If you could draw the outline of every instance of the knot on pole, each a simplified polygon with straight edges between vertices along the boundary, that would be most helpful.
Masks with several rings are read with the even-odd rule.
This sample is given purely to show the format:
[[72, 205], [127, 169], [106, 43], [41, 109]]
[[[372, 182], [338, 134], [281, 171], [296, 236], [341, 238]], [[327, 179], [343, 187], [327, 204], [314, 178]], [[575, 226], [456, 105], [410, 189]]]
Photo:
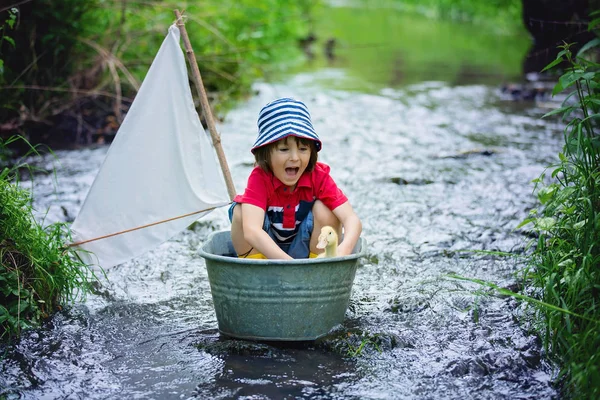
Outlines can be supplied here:
[[183, 26], [185, 25], [184, 18], [188, 18], [187, 17], [185, 14], [185, 9], [184, 11], [180, 13], [178, 10], [174, 10], [176, 15], [176, 19], [175, 24], [178, 26]]

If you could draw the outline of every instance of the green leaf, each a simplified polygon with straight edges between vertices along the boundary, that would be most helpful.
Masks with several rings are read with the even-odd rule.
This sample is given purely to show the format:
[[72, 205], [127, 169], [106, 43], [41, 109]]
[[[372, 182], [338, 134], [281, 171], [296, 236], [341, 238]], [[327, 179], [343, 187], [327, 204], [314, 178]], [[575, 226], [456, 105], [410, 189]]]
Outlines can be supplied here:
[[573, 228], [578, 229], [582, 229], [585, 225], [587, 222], [587, 218], [586, 220], [580, 221], [574, 224], [573, 227]]
[[541, 72], [543, 72], [550, 69], [559, 64], [563, 61], [562, 57], [559, 57], [547, 65]]
[[581, 80], [582, 79], [586, 81], [593, 80], [595, 78], [596, 74], [596, 72], [586, 72], [581, 76]]
[[557, 190], [557, 186], [553, 185], [541, 189], [538, 193], [538, 198], [542, 204], [543, 205], [545, 204], [553, 198]]
[[[560, 152], [558, 155], [559, 158], [561, 162], [566, 162], [567, 160], [567, 159], [564, 154], [565, 153]], [[557, 170], [560, 170], [558, 167]]]
[[534, 222], [535, 220], [535, 218], [529, 218], [524, 220], [514, 229], [518, 229], [526, 225]]
[[565, 112], [574, 108], [574, 106], [564, 106], [566, 107], [561, 107], [551, 111], [543, 115], [542, 118]]
[[539, 218], [535, 221], [535, 225], [537, 229], [545, 231], [549, 231], [556, 223], [556, 219], [551, 217], [542, 217], [544, 218]]
[[567, 55], [565, 54], [570, 53], [570, 50], [568, 50], [568, 46], [558, 46], [560, 47], [564, 47], [565, 49], [561, 51], [557, 54], [556, 59], [560, 59], [562, 60], [564, 55]]
[[21, 301], [20, 305], [19, 306], [19, 312], [22, 313], [29, 308], [29, 302], [25, 301]]
[[[597, 47], [600, 43], [600, 38], [595, 38], [589, 42], [584, 45], [578, 52], [576, 56], [578, 58], [582, 56], [585, 52], [594, 47]], [[595, 20], [600, 22], [600, 18], [599, 18]]]
[[5, 36], [4, 39], [5, 40], [10, 44], [14, 47], [13, 48], [15, 47], [15, 43], [13, 39], [11, 37]]
[[[559, 173], [563, 171], [563, 168], [561, 167], [557, 167], [559, 168], [554, 169], [551, 175], [552, 178], [556, 178], [556, 177]], [[566, 162], [566, 160], [562, 161], [565, 162]]]
[[563, 74], [559, 79], [559, 82], [563, 89], [563, 90], [569, 87], [574, 84], [578, 80], [583, 78], [584, 74], [582, 70], [576, 70], [578, 71], [574, 71]]
[[552, 92], [552, 96], [554, 96], [559, 93], [563, 91], [564, 89], [560, 80], [559, 80], [554, 87]]
[[582, 123], [592, 119], [599, 119], [600, 117], [600, 113], [596, 113], [596, 114], [589, 115], [589, 116], [581, 121]]

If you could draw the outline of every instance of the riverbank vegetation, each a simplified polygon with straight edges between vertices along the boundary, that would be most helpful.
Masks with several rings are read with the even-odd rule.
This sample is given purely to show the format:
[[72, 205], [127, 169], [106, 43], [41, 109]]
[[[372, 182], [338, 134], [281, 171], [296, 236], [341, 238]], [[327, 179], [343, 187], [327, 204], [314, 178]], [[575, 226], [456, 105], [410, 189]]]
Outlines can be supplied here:
[[301, 53], [297, 42], [309, 32], [310, 11], [320, 2], [305, 0], [290, 2], [279, 0], [217, 0], [201, 2], [177, 0], [32, 0], [14, 1], [14, 7], [0, 7], [1, 40], [0, 46], [0, 136], [5, 138], [18, 133], [34, 142], [83, 145], [112, 139], [170, 26], [175, 21], [173, 9], [184, 11], [186, 26], [197, 57], [211, 104], [218, 112], [226, 109], [234, 100], [249, 94], [254, 81], [297, 59]]
[[[550, 178], [543, 176], [536, 180], [538, 197], [542, 207], [531, 212], [531, 216], [522, 225], [531, 223], [539, 236], [526, 273], [526, 280], [539, 290], [541, 299], [545, 304], [538, 303], [538, 311], [544, 323], [541, 333], [545, 340], [546, 348], [558, 361], [561, 366], [559, 380], [568, 395], [575, 398], [600, 398], [600, 293], [600, 173], [600, 64], [592, 57], [586, 57], [592, 49], [600, 47], [600, 38], [596, 38], [583, 47], [577, 55], [572, 53], [570, 44], [564, 44], [556, 60], [546, 68], [560, 67], [564, 69], [554, 89], [553, 95], [563, 91], [568, 94], [561, 107], [544, 116], [558, 115], [566, 125], [564, 132], [565, 144], [556, 164], [549, 168]], [[600, 25], [600, 13], [596, 13], [589, 29], [598, 29]]]
[[[0, 159], [0, 341], [18, 335], [22, 329], [37, 325], [50, 314], [84, 295], [88, 292], [95, 277], [93, 272], [80, 260], [71, 248], [65, 247], [64, 242], [70, 242], [69, 231], [64, 223], [56, 223], [45, 227], [34, 218], [31, 193], [22, 187], [18, 180], [20, 168], [26, 168], [25, 164], [18, 164], [8, 167]], [[23, 139], [13, 137], [5, 141], [0, 138], [0, 155], [12, 141]]]
[[499, 32], [513, 29], [521, 24], [522, 0], [497, 0], [489, 1], [467, 0], [393, 0], [397, 5], [403, 9], [423, 14], [431, 18], [461, 22], [467, 22], [475, 24], [482, 24]]

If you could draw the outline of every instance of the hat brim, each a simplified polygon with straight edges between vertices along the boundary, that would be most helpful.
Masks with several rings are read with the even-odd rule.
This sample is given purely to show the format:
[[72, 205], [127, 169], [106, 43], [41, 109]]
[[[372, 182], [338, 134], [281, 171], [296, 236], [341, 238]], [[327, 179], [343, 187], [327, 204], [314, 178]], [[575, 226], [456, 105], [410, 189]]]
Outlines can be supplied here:
[[290, 133], [284, 136], [278, 137], [268, 142], [260, 144], [259, 146], [254, 145], [251, 149], [251, 152], [254, 153], [257, 149], [262, 148], [276, 142], [284, 139], [291, 136], [296, 137], [302, 139], [309, 140], [315, 142], [315, 146], [318, 153], [320, 151], [322, 147], [322, 143], [320, 140], [316, 140], [313, 138], [293, 133]]

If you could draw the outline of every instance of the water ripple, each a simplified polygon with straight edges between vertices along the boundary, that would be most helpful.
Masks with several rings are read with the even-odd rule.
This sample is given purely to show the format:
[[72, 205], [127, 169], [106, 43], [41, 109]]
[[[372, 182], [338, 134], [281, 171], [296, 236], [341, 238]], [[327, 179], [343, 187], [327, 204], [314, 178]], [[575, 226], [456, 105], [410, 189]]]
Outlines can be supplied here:
[[[370, 94], [318, 89], [310, 84], [315, 75], [304, 74], [283, 85], [256, 84], [257, 95], [229, 114], [219, 127], [236, 186], [241, 191], [254, 162], [249, 151], [255, 137], [255, 119], [262, 105], [278, 96], [293, 96], [306, 101], [313, 115], [314, 124], [324, 143], [319, 158], [331, 165], [334, 178], [347, 194], [363, 222], [369, 252], [359, 266], [345, 324], [317, 343], [289, 344], [242, 342], [219, 336], [204, 262], [195, 252], [211, 231], [229, 228], [225, 209], [214, 212], [193, 227], [146, 255], [110, 269], [95, 293], [83, 303], [54, 315], [41, 329], [26, 332], [18, 343], [5, 349], [7, 355], [0, 363], [0, 394], [10, 398], [251, 398], [378, 399], [435, 398], [548, 398], [557, 396], [550, 383], [557, 369], [547, 360], [538, 339], [532, 333], [530, 312], [511, 298], [490, 296], [486, 289], [472, 283], [450, 279], [450, 274], [490, 280], [509, 288], [523, 261], [477, 253], [472, 250], [523, 251], [527, 238], [514, 228], [536, 203], [530, 184], [554, 158], [563, 141], [559, 129], [552, 121], [542, 121], [536, 108], [519, 110], [501, 103], [496, 89], [480, 85], [455, 87], [436, 81]], [[56, 167], [56, 181], [51, 174], [38, 174], [34, 182], [35, 207], [47, 222], [70, 221], [77, 214], [107, 149], [101, 148], [57, 152], [58, 163], [51, 156], [31, 161], [49, 172]]]

